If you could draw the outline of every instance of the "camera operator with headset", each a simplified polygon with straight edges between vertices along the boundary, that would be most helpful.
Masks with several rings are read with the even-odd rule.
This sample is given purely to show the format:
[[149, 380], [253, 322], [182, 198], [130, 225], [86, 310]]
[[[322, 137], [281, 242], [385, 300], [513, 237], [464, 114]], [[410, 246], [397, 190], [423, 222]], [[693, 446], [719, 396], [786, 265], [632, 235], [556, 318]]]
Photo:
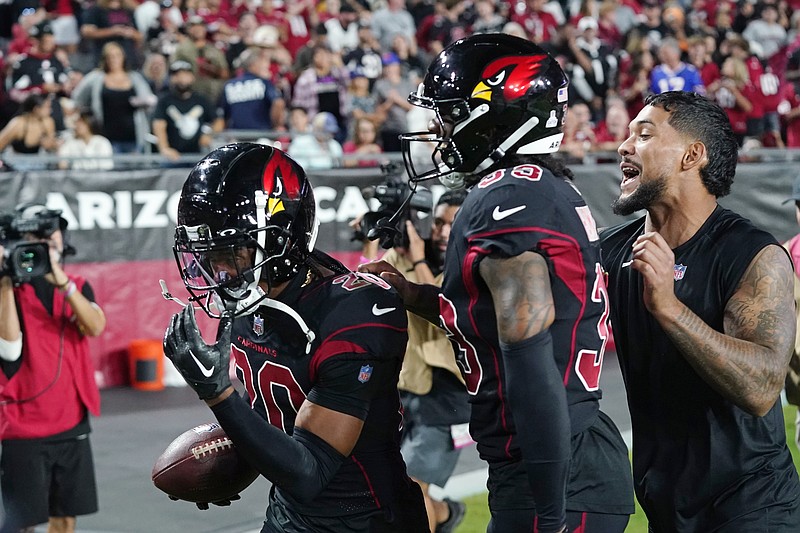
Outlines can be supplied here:
[[49, 210], [41, 205], [30, 204], [18, 207], [14, 214], [2, 219], [3, 239], [0, 246], [0, 409], [0, 485], [6, 516], [6, 524], [0, 524], [0, 532], [32, 531], [37, 524], [49, 522], [48, 531], [71, 532], [75, 530], [75, 516], [94, 513], [98, 510], [94, 465], [88, 436], [90, 429], [88, 412], [99, 416], [100, 398], [90, 357], [87, 337], [101, 334], [106, 324], [104, 313], [94, 301], [93, 291], [84, 278], [63, 272], [63, 257], [75, 251], [63, 242], [67, 222], [58, 210]]
[[[412, 313], [408, 313], [408, 343], [398, 384], [404, 411], [404, 427], [401, 450], [410, 477], [419, 483], [423, 492], [431, 533], [446, 533], [453, 531], [465, 516], [465, 504], [445, 498], [442, 502], [429, 495], [429, 485], [444, 486], [454, 470], [462, 447], [473, 442], [468, 436], [469, 407], [467, 391], [457, 365], [451, 344], [443, 330]], [[380, 241], [383, 247], [391, 247], [382, 258], [416, 282], [441, 285], [445, 252], [452, 222], [465, 197], [464, 191], [449, 191], [442, 195], [427, 220], [418, 216], [418, 212], [431, 213], [431, 192], [419, 187], [399, 220], [397, 231], [389, 231], [388, 235], [395, 238]], [[363, 241], [362, 262], [377, 259], [379, 241], [367, 238], [373, 228], [380, 225], [385, 232], [386, 219], [372, 222], [382, 214], [395, 213], [409, 192], [407, 184], [390, 177], [386, 184], [377, 186], [371, 196], [381, 201], [381, 210], [367, 214], [350, 224], [355, 228], [354, 240]], [[430, 238], [422, 238], [426, 233], [425, 221], [430, 225]], [[391, 169], [384, 168], [385, 173], [392, 173]]]

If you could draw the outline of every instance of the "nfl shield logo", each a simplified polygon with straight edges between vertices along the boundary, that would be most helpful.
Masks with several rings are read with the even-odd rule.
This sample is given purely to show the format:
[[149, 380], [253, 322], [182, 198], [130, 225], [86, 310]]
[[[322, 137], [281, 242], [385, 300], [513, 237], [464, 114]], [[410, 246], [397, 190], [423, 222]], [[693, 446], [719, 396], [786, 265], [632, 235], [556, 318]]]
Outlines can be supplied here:
[[361, 367], [358, 377], [358, 380], [362, 383], [366, 383], [371, 377], [373, 369], [372, 365], [365, 365]]
[[255, 315], [253, 325], [253, 330], [255, 334], [261, 336], [264, 332], [264, 321], [262, 317]]
[[677, 281], [681, 280], [684, 276], [687, 268], [685, 265], [680, 264], [676, 264], [675, 266], [674, 264], [674, 280]]

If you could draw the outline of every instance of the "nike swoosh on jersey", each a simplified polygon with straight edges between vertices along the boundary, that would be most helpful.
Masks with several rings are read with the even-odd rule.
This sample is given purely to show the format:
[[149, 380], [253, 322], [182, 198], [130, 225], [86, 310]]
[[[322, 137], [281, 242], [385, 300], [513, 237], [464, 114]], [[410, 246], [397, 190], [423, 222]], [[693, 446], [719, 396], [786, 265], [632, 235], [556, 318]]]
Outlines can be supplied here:
[[509, 216], [526, 209], [527, 205], [521, 205], [516, 207], [507, 209], [502, 211], [497, 205], [492, 213], [492, 218], [497, 221], [507, 218]]
[[372, 313], [376, 316], [381, 316], [388, 313], [393, 311], [397, 309], [395, 307], [383, 308], [379, 308], [375, 303], [372, 308]]
[[215, 367], [213, 366], [208, 370], [198, 359], [190, 349], [189, 351], [190, 355], [196, 364], [199, 368], [202, 374], [206, 377], [210, 377], [213, 373]]

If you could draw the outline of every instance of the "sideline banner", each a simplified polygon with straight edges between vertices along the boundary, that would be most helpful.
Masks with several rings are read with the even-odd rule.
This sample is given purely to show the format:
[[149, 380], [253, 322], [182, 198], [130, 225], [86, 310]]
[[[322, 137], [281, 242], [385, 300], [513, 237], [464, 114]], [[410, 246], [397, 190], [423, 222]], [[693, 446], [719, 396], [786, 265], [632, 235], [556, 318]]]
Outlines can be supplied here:
[[[108, 319], [108, 327], [101, 337], [90, 340], [101, 388], [128, 384], [128, 345], [132, 339], [157, 339], [162, 337], [170, 317], [180, 307], [161, 298], [158, 280], [165, 279], [171, 292], [185, 301], [186, 295], [172, 255], [175, 216], [181, 187], [188, 173], [187, 169], [91, 172], [60, 171], [0, 173], [0, 211], [8, 211], [21, 202], [37, 202], [62, 211], [69, 223], [68, 240], [78, 251], [68, 262], [66, 270], [82, 274], [89, 280]], [[318, 217], [321, 223], [317, 247], [334, 255], [350, 267], [355, 267], [360, 253], [360, 243], [352, 242], [348, 222], [370, 208], [361, 191], [386, 180], [377, 169], [345, 169], [310, 174], [309, 179], [314, 186]], [[783, 241], [800, 231], [794, 215], [794, 203], [782, 203], [790, 196], [797, 167], [791, 163], [740, 164], [731, 195], [721, 200], [721, 204], [742, 214]], [[616, 164], [572, 166], [577, 185], [592, 210], [599, 228], [624, 221], [611, 212], [610, 205], [619, 192], [620, 171]], [[203, 333], [209, 341], [215, 337], [215, 322], [201, 318]], [[431, 184], [434, 200], [445, 190], [441, 185]]]

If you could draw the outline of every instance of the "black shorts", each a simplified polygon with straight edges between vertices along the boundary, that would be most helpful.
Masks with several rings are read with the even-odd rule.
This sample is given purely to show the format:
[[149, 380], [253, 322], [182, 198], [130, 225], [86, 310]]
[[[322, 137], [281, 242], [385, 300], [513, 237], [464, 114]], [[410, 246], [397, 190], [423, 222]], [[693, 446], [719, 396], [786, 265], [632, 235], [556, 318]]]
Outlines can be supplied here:
[[0, 459], [0, 487], [7, 516], [7, 521], [20, 528], [28, 527], [47, 522], [50, 517], [71, 517], [95, 513], [98, 509], [97, 491], [91, 447], [87, 433], [74, 438], [54, 441], [8, 440], [2, 443], [2, 455]]
[[[600, 411], [592, 426], [571, 438], [572, 453], [567, 491], [567, 512], [627, 515], [634, 513], [633, 486], [628, 450], [612, 420]], [[489, 465], [488, 489], [490, 511], [535, 509], [526, 471], [522, 462]]]

